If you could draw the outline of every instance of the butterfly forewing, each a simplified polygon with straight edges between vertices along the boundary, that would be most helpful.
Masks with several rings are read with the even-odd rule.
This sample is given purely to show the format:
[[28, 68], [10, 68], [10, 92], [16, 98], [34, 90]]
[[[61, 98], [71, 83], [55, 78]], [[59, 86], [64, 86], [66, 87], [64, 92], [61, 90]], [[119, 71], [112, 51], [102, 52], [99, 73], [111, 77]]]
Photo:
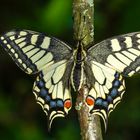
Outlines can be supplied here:
[[132, 33], [114, 37], [111, 38], [103, 41], [92, 47], [88, 50], [88, 58], [96, 61], [104, 65], [112, 68], [121, 73], [125, 76], [131, 76], [134, 74], [139, 72], [140, 68], [139, 63], [140, 65], [140, 33], [138, 32], [134, 32], [136, 33]]
[[51, 64], [59, 61], [64, 59], [66, 60], [70, 59], [70, 58], [72, 54], [72, 50], [69, 46], [55, 38], [51, 38], [44, 35], [46, 34], [31, 31], [27, 30], [13, 30], [5, 34], [0, 37], [0, 43], [6, 50], [14, 60], [19, 67], [24, 71], [29, 74], [33, 74], [38, 72], [43, 69], [43, 67], [47, 65], [47, 64]]

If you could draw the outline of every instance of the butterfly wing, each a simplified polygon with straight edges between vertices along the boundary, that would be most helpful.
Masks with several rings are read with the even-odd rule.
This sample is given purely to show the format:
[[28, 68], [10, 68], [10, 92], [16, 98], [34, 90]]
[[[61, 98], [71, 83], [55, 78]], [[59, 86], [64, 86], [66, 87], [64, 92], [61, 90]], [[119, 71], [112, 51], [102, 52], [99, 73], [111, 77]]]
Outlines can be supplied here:
[[39, 103], [41, 105], [44, 111], [48, 116], [49, 128], [51, 128], [51, 126], [52, 122], [55, 117], [63, 117], [68, 114], [68, 112], [71, 108], [72, 104], [71, 97], [70, 89], [70, 85], [69, 81], [72, 67], [71, 62], [67, 63], [67, 61], [66, 61], [62, 60], [64, 61], [59, 61], [59, 62], [52, 65], [47, 68], [43, 69], [39, 76], [37, 78], [34, 84], [33, 91], [33, 92], [35, 95], [38, 104]]
[[1, 36], [0, 37], [0, 45], [4, 47], [4, 48], [12, 58], [19, 67], [25, 72], [29, 74], [35, 74], [37, 73], [39, 75], [34, 83], [33, 92], [35, 95], [37, 101], [42, 107], [48, 116], [49, 122], [49, 129], [51, 126], [52, 121], [56, 117], [63, 117], [67, 114], [71, 107], [72, 103], [71, 101], [70, 86], [69, 80], [72, 64], [71, 55], [72, 57], [72, 49], [67, 45], [59, 40], [55, 38], [51, 38], [46, 36], [42, 33], [39, 33], [27, 30], [13, 30], [9, 32], [8, 32]]
[[140, 69], [140, 32], [134, 32], [136, 33], [131, 33], [114, 37], [111, 38], [103, 41], [88, 49], [88, 59], [91, 59], [96, 61], [106, 66], [110, 67], [114, 69], [120, 73], [122, 73], [123, 76], [131, 76], [136, 73], [139, 73]]
[[43, 69], [43, 67], [47, 65], [48, 64], [56, 63], [57, 62], [64, 59], [67, 60], [71, 57], [72, 53], [72, 49], [66, 44], [55, 38], [51, 38], [46, 36], [45, 34], [27, 30], [13, 30], [9, 32], [8, 32], [1, 36], [0, 37], [0, 45], [4, 47], [4, 48], [12, 58], [19, 67], [25, 72], [29, 74], [33, 74], [38, 72]]
[[91, 113], [97, 114], [101, 116], [103, 120], [105, 125], [105, 129], [107, 128], [108, 118], [109, 115], [112, 110], [113, 112], [113, 110], [120, 101], [121, 100], [125, 89], [125, 85], [124, 80], [121, 74], [120, 74], [116, 71], [97, 62], [93, 61], [85, 61], [85, 73], [87, 82], [86, 82], [89, 88], [89, 92], [87, 97], [86, 98], [86, 102], [89, 107]]
[[105, 40], [100, 43], [97, 44], [88, 49], [87, 54], [87, 59], [85, 63], [89, 63], [90, 64], [85, 64], [85, 71], [87, 79], [87, 83], [89, 84], [89, 90], [90, 88], [89, 95], [86, 101], [90, 108], [91, 112], [100, 115], [103, 119], [105, 123], [105, 127], [106, 127], [108, 115], [115, 107], [120, 101], [125, 90], [124, 80], [123, 76], [131, 76], [136, 73], [140, 72], [140, 32], [135, 32], [137, 33], [132, 33], [119, 36], [110, 38], [110, 39]]

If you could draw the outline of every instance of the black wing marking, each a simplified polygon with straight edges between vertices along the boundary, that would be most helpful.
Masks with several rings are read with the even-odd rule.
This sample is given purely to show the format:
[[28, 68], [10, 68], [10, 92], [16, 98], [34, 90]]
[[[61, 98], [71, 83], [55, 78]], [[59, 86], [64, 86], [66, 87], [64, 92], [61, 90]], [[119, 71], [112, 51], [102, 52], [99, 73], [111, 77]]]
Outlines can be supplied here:
[[19, 67], [24, 71], [29, 74], [33, 74], [38, 72], [38, 71], [42, 70], [44, 66], [50, 63], [55, 63], [64, 59], [69, 60], [72, 54], [72, 49], [67, 45], [59, 40], [55, 38], [51, 38], [44, 35], [46, 34], [31, 31], [27, 30], [13, 30], [9, 32], [8, 32], [1, 36], [0, 37], [0, 45], [4, 47], [4, 48], [9, 54]]
[[50, 127], [51, 129], [51, 125], [54, 118], [59, 117], [64, 117], [69, 113], [67, 112], [71, 109], [72, 103], [70, 89], [70, 77], [72, 66], [71, 62], [68, 62], [63, 60], [61, 61], [56, 63], [52, 65], [47, 68], [44, 68], [40, 74], [37, 78], [34, 84], [33, 91], [33, 92], [35, 95], [37, 101], [42, 107], [44, 111], [48, 116], [49, 129]]
[[139, 73], [140, 71], [140, 32], [134, 32], [136, 33], [131, 33], [114, 37], [111, 38], [103, 41], [102, 42], [95, 45], [90, 48], [89, 48], [87, 53], [88, 59], [96, 61], [104, 65], [112, 68], [121, 73], [125, 76], [131, 76], [136, 73]]

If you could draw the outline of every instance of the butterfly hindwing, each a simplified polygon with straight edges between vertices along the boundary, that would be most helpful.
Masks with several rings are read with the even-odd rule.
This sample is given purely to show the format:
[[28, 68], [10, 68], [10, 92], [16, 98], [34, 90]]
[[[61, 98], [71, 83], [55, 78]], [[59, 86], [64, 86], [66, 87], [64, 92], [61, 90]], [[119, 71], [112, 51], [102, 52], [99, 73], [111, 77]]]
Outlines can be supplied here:
[[43, 67], [50, 63], [54, 63], [64, 59], [68, 60], [71, 56], [71, 53], [72, 49], [67, 45], [59, 40], [55, 38], [52, 38], [45, 36], [45, 34], [27, 30], [13, 30], [9, 32], [8, 32], [1, 36], [0, 37], [0, 45], [4, 47], [5, 49], [13, 59], [18, 66], [24, 71], [29, 74], [33, 74], [43, 69]]
[[39, 76], [37, 78], [34, 84], [33, 91], [33, 92], [35, 95], [37, 101], [42, 107], [44, 111], [48, 116], [49, 128], [51, 127], [52, 122], [55, 117], [63, 117], [67, 114], [70, 109], [72, 105], [70, 89], [70, 85], [69, 80], [71, 72], [71, 66], [69, 62], [69, 64], [65, 61], [61, 61], [52, 65], [47, 68], [43, 69]]
[[103, 118], [105, 126], [105, 128], [107, 127], [108, 117], [110, 113], [116, 106], [121, 100], [124, 92], [125, 91], [125, 87], [124, 80], [121, 74], [120, 74], [116, 71], [110, 68], [98, 63], [94, 61], [89, 61], [85, 62], [85, 73], [87, 78], [87, 82], [89, 89], [89, 93], [86, 99], [86, 102], [89, 107], [90, 111], [90, 113], [98, 114], [99, 115]]
[[89, 49], [87, 54], [89, 59], [91, 59], [97, 61], [97, 62], [109, 67], [110, 67], [121, 73], [125, 76], [131, 76], [134, 74], [139, 72], [140, 70], [140, 32], [134, 32], [136, 33], [131, 33], [114, 37], [105, 40], [95, 45], [90, 48]]

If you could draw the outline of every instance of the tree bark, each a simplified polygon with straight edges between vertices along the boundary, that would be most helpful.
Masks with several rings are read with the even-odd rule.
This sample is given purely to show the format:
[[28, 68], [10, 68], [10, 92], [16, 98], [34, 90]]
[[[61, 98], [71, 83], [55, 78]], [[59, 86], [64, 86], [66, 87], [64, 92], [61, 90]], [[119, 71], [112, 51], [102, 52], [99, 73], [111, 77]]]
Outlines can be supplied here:
[[[86, 50], [86, 48], [89, 44], [93, 43], [94, 39], [94, 23], [93, 25], [94, 18], [93, 14], [94, 12], [94, 1], [92, 0], [73, 0], [73, 16], [74, 24], [73, 22], [74, 34], [74, 39], [78, 41], [80, 40], [84, 47]], [[81, 134], [82, 140], [102, 140], [102, 136], [101, 129], [100, 120], [99, 116], [92, 114], [89, 113], [89, 109], [85, 102], [86, 98], [88, 94], [88, 86], [87, 88], [86, 83], [85, 80], [81, 89], [78, 93], [76, 104], [76, 106], [75, 106], [78, 112], [79, 122], [80, 122]]]

